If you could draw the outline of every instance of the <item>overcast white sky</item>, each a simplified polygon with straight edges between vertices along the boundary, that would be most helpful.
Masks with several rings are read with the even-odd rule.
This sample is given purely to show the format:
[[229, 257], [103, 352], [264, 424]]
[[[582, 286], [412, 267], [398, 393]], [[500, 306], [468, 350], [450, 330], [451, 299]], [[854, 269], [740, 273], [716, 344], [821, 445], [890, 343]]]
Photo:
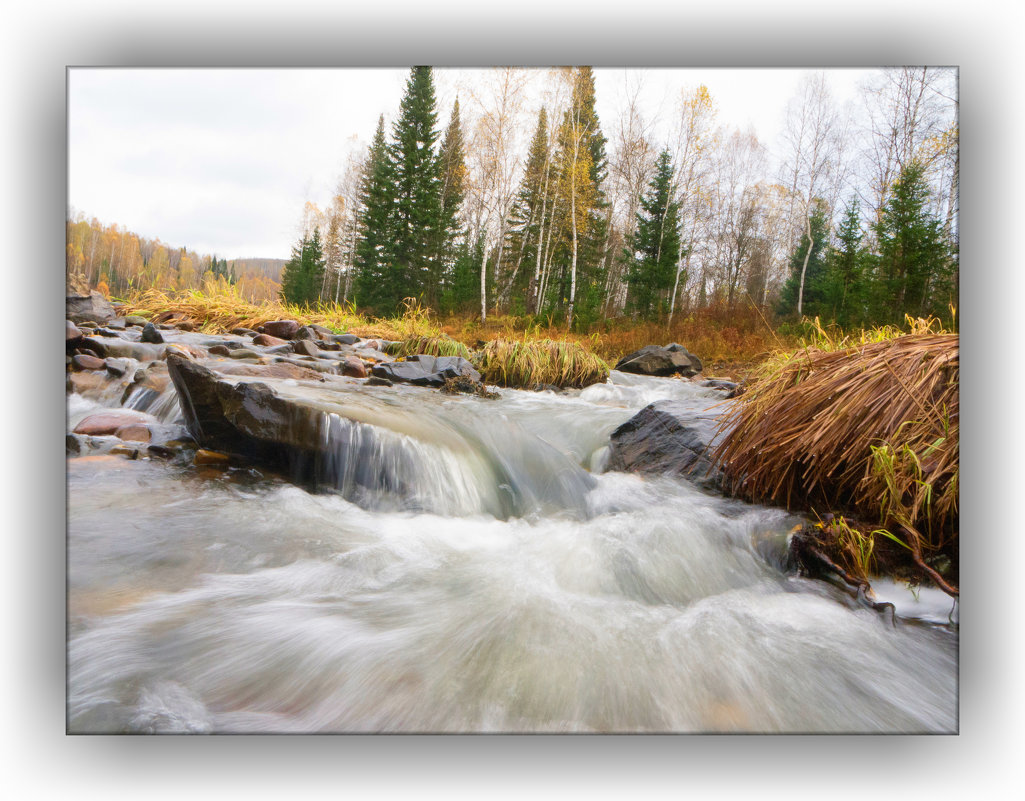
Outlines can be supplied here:
[[[74, 69], [68, 70], [69, 204], [74, 210], [172, 244], [229, 258], [252, 257], [287, 258], [296, 235], [303, 204], [307, 199], [326, 206], [350, 153], [364, 150], [382, 112], [389, 123], [395, 118], [409, 69]], [[719, 106], [719, 123], [744, 128], [753, 126], [760, 139], [771, 147], [777, 139], [785, 103], [794, 93], [803, 70], [777, 69], [628, 69], [596, 68], [596, 90], [599, 118], [607, 131], [622, 105], [627, 86], [642, 80], [645, 116], [670, 123], [680, 89], [704, 83]], [[440, 127], [446, 124], [453, 99], [480, 71], [443, 69], [436, 72]], [[842, 103], [853, 98], [866, 70], [829, 69], [835, 98]]]

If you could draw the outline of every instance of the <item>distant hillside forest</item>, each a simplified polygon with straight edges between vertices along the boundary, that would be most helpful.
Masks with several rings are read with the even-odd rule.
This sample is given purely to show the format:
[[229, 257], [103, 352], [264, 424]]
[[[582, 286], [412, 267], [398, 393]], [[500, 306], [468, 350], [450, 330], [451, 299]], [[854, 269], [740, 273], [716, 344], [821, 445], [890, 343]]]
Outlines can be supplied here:
[[70, 281], [77, 277], [79, 282], [114, 296], [121, 296], [152, 287], [177, 290], [202, 289], [211, 282], [232, 285], [243, 298], [255, 302], [278, 299], [281, 289], [280, 278], [286, 260], [269, 258], [221, 259], [215, 254], [200, 254], [185, 247], [175, 247], [159, 240], [143, 237], [116, 224], [104, 224], [95, 218], [87, 219], [80, 213], [66, 221], [66, 270]]

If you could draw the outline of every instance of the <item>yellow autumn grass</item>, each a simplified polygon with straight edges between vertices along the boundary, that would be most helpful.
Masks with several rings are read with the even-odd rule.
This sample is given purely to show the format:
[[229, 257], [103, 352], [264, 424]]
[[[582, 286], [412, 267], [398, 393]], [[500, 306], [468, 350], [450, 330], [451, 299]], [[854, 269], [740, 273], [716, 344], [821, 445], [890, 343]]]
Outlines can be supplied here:
[[959, 445], [959, 336], [953, 333], [920, 333], [932, 329], [923, 322], [918, 333], [887, 337], [869, 332], [863, 341], [830, 351], [811, 346], [772, 361], [723, 421], [727, 434], [712, 456], [723, 468], [733, 493], [753, 500], [826, 511], [845, 506], [881, 524], [876, 532], [909, 549], [921, 561], [923, 551], [934, 551], [955, 544], [958, 531]]
[[576, 343], [544, 339], [540, 340], [524, 340], [499, 339], [488, 342], [476, 358], [476, 364], [485, 382], [511, 387], [530, 388], [547, 385], [563, 388], [579, 388], [606, 381], [610, 368], [605, 361]]

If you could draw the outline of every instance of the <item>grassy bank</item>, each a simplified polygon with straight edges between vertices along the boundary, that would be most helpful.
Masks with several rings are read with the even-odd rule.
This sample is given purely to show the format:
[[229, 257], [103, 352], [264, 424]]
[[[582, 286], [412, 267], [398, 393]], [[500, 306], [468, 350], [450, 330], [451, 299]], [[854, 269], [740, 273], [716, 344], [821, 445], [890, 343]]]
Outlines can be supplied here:
[[[816, 342], [769, 359], [725, 423], [731, 428], [715, 454], [735, 494], [748, 499], [815, 511], [821, 518], [821, 538], [844, 563], [851, 574], [865, 576], [877, 567], [876, 551], [888, 551], [886, 562], [901, 552], [935, 583], [955, 595], [957, 553], [959, 465], [959, 335], [940, 329], [935, 321], [909, 321], [909, 333], [891, 328], [840, 336], [818, 328]], [[869, 523], [851, 524], [850, 516]]]
[[460, 344], [474, 352], [493, 340], [571, 343], [613, 365], [619, 358], [646, 345], [678, 342], [702, 359], [708, 372], [731, 375], [746, 373], [778, 348], [798, 346], [799, 338], [775, 332], [752, 305], [739, 305], [735, 308], [717, 306], [676, 315], [670, 324], [621, 319], [602, 321], [583, 331], [571, 331], [553, 318], [493, 314], [483, 324], [478, 317], [456, 316], [440, 317], [411, 301], [400, 315], [379, 318], [363, 315], [350, 306], [327, 304], [311, 308], [283, 304], [279, 302], [250, 303], [229, 290], [216, 292], [195, 291], [175, 293], [151, 289], [124, 299], [127, 312], [144, 316], [157, 322], [190, 322], [199, 330], [221, 334], [237, 327], [254, 328], [273, 319], [290, 319], [322, 325], [336, 331], [391, 340], [417, 340], [424, 348], [437, 348], [437, 355], [463, 355]]

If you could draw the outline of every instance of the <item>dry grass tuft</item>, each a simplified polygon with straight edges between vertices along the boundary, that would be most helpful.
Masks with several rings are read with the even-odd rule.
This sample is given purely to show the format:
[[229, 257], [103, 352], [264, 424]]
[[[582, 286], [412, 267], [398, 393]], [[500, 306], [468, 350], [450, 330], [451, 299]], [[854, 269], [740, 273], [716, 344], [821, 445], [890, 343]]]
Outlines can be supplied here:
[[447, 336], [429, 336], [419, 335], [391, 343], [387, 349], [387, 354], [399, 357], [407, 357], [412, 355], [421, 354], [436, 356], [460, 356], [466, 359], [470, 358], [469, 349], [463, 344]]
[[913, 334], [829, 352], [810, 347], [775, 362], [769, 373], [756, 382], [722, 424], [731, 429], [713, 456], [723, 468], [733, 492], [753, 500], [826, 509], [845, 504], [901, 533], [908, 548], [938, 549], [956, 538], [959, 464], [959, 339], [957, 334]]
[[541, 385], [551, 385], [562, 388], [581, 388], [591, 384], [604, 382], [608, 377], [610, 368], [602, 359], [576, 343], [550, 340], [526, 340], [497, 339], [486, 343], [483, 349], [475, 358], [475, 363], [485, 382], [508, 387], [532, 388]]

